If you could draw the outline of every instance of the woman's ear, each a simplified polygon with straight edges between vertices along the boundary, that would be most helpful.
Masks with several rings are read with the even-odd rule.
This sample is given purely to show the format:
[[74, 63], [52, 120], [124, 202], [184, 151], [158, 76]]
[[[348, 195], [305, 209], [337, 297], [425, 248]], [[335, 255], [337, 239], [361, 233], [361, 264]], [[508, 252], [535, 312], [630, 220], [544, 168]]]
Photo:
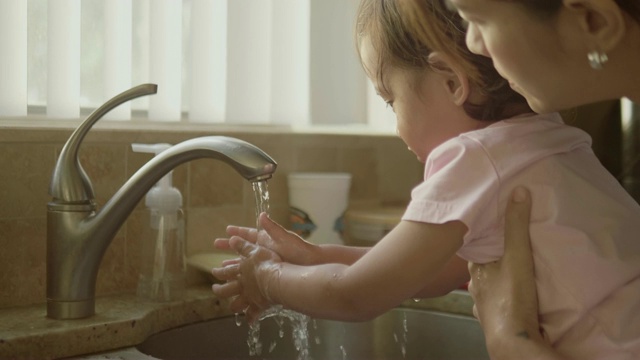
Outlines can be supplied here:
[[450, 95], [452, 100], [456, 105], [461, 106], [467, 101], [470, 91], [469, 81], [467, 75], [462, 70], [450, 57], [443, 53], [435, 51], [429, 55], [428, 60], [433, 71], [442, 76], [445, 86]]
[[590, 51], [595, 51], [607, 53], [619, 45], [626, 33], [626, 25], [623, 11], [615, 0], [563, 0], [564, 7], [572, 13], [577, 19], [586, 38], [586, 44]]

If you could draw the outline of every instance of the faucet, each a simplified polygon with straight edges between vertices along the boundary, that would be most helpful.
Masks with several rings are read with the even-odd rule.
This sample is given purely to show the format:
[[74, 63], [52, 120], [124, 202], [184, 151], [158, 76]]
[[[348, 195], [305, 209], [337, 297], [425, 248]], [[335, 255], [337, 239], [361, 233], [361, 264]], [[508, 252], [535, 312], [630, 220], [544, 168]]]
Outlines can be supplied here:
[[95, 287], [98, 270], [104, 254], [119, 229], [136, 205], [152, 186], [166, 174], [180, 164], [199, 158], [211, 158], [221, 160], [228, 164], [250, 182], [269, 180], [278, 166], [272, 158], [256, 146], [235, 138], [220, 136], [206, 136], [183, 141], [158, 154], [133, 174], [101, 209], [97, 210], [92, 183], [78, 160], [78, 151], [84, 137], [95, 123], [105, 114], [120, 104], [138, 97], [157, 93], [157, 84], [143, 84], [120, 93], [106, 102], [87, 117], [72, 134], [64, 146], [54, 168], [49, 191], [52, 199], [47, 206], [47, 316], [54, 319], [76, 319], [90, 317], [95, 313]]

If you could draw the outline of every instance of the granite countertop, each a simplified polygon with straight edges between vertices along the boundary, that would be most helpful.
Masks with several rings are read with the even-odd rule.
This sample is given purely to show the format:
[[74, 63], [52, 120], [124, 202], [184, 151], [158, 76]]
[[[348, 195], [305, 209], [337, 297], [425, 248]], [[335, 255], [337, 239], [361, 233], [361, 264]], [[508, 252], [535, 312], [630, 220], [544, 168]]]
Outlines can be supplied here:
[[[224, 316], [231, 315], [227, 308], [227, 303], [216, 298], [208, 286], [204, 285], [188, 289], [184, 300], [165, 303], [140, 302], [133, 293], [96, 299], [96, 315], [90, 318], [77, 320], [54, 320], [46, 317], [46, 304], [21, 307], [0, 309], [0, 358], [21, 359], [54, 359], [74, 356], [78, 359], [154, 359], [136, 351], [134, 346], [142, 342], [151, 335], [170, 328]], [[409, 300], [401, 305], [407, 307], [441, 311], [464, 315], [472, 315], [473, 302], [466, 291], [455, 291], [445, 296], [417, 301]], [[76, 357], [93, 353], [97, 356]]]
[[96, 298], [96, 315], [90, 318], [74, 320], [54, 320], [46, 317], [46, 304], [0, 309], [0, 359], [53, 359], [99, 352], [118, 348], [129, 347], [140, 343], [152, 334], [175, 327], [226, 315], [230, 315], [226, 303], [217, 299], [213, 294], [209, 286], [199, 286], [187, 290], [184, 300], [162, 303], [142, 302], [133, 294]]

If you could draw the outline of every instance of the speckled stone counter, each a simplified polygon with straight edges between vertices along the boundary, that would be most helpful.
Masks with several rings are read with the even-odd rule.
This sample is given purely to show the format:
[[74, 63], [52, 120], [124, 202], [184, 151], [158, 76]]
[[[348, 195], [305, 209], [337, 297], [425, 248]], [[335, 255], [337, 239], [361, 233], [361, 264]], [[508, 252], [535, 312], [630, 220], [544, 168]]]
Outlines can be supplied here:
[[127, 347], [138, 344], [154, 333], [182, 325], [209, 319], [229, 314], [226, 304], [216, 299], [208, 286], [188, 289], [184, 300], [166, 303], [139, 302], [134, 294], [100, 298], [96, 299], [96, 315], [87, 319], [73, 320], [54, 320], [46, 317], [46, 304], [24, 307], [0, 309], [0, 359], [54, 359], [98, 352], [113, 349]]
[[[46, 318], [46, 305], [0, 309], [0, 359], [52, 359], [68, 357], [74, 357], [90, 359], [153, 359], [136, 351], [133, 347], [142, 342], [152, 334], [175, 327], [228, 315], [227, 303], [217, 300], [207, 285], [189, 289], [184, 300], [168, 303], [157, 303], [141, 302], [132, 294], [101, 298], [96, 300], [96, 315], [90, 318], [78, 320], [54, 320]], [[468, 293], [463, 291], [455, 291], [445, 296], [417, 301], [409, 300], [401, 305], [407, 307], [441, 311], [471, 316], [473, 303]]]

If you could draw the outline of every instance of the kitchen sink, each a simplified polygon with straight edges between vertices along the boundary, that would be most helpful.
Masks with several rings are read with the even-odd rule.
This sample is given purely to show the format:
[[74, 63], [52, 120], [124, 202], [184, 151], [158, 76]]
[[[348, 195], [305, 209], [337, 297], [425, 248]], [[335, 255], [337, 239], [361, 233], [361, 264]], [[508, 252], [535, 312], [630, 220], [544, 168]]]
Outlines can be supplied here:
[[293, 321], [282, 317], [267, 318], [261, 321], [259, 339], [261, 350], [260, 355], [250, 355], [248, 340], [249, 328], [245, 321], [233, 316], [220, 318], [172, 329], [153, 335], [136, 347], [138, 351], [156, 358], [169, 360], [178, 359], [326, 359], [330, 360], [383, 359], [489, 359], [483, 334], [478, 322], [472, 317], [433, 311], [405, 308], [396, 308], [371, 321], [355, 323], [324, 320], [310, 320], [307, 325], [308, 357], [296, 349], [292, 335]]

